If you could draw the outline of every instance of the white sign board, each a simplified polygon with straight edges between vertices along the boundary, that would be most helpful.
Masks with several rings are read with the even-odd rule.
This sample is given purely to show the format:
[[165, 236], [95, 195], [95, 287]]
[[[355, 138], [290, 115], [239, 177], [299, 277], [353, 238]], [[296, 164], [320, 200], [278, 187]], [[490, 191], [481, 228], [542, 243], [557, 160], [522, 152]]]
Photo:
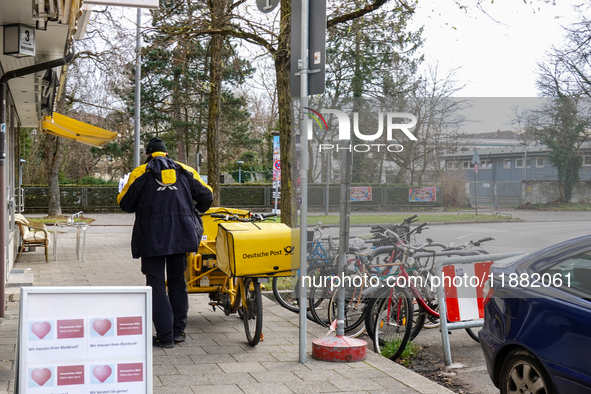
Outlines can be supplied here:
[[152, 342], [151, 287], [22, 287], [21, 292], [19, 339], [17, 347], [16, 393], [52, 394], [152, 393]]
[[4, 26], [4, 55], [11, 55], [16, 57], [31, 56], [35, 56], [35, 27], [28, 26], [21, 24], [17, 24], [13, 25], [8, 25]]
[[137, 8], [159, 8], [159, 0], [84, 0], [84, 4], [94, 5], [113, 6], [117, 6]]

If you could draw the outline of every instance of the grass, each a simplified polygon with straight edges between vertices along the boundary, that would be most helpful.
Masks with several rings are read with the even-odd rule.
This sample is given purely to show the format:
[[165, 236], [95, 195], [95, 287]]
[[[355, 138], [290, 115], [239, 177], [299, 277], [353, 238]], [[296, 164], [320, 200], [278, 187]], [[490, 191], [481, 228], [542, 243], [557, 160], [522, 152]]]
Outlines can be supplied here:
[[[278, 290], [290, 290], [294, 289], [297, 279], [296, 277], [278, 277], [277, 280], [277, 286]], [[272, 279], [270, 279], [269, 283], [271, 283]], [[271, 288], [271, 286], [268, 287]]]
[[[56, 216], [34, 217], [30, 217], [32, 218], [27, 217], [27, 220], [31, 222], [47, 224], [62, 223], [66, 223], [71, 216], [69, 215], [54, 215]], [[79, 218], [75, 218], [74, 221], [76, 223], [84, 223], [88, 224], [93, 223], [94, 219], [82, 216]]]
[[[410, 367], [412, 360], [415, 357], [420, 353], [421, 347], [409, 341], [406, 346], [404, 350], [400, 356], [396, 361], [400, 363], [406, 367]], [[381, 351], [382, 356], [389, 358], [393, 354], [396, 352], [400, 345], [401, 339], [396, 340], [392, 341], [385, 344]]]
[[[427, 222], [458, 222], [490, 220], [497, 221], [495, 220], [504, 221], [513, 219], [505, 216], [496, 216], [484, 214], [480, 214], [477, 219], [475, 214], [427, 214], [418, 216], [418, 223]], [[397, 224], [402, 222], [408, 215], [385, 214], [381, 215], [350, 215], [351, 224]], [[330, 225], [333, 224], [339, 224], [340, 220], [340, 215], [308, 215], [308, 223], [313, 224], [319, 222]]]

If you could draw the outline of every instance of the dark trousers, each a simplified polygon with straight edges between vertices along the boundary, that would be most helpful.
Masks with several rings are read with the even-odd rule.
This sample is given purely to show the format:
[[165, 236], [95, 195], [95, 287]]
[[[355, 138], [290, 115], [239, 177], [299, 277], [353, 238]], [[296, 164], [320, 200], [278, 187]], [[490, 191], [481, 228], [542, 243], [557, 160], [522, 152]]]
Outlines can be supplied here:
[[188, 303], [188, 295], [187, 286], [184, 274], [187, 262], [186, 253], [163, 256], [142, 257], [141, 262], [141, 272], [146, 275], [146, 285], [152, 286], [152, 316], [157, 338], [164, 342], [173, 342], [174, 337], [184, 332], [187, 323]]

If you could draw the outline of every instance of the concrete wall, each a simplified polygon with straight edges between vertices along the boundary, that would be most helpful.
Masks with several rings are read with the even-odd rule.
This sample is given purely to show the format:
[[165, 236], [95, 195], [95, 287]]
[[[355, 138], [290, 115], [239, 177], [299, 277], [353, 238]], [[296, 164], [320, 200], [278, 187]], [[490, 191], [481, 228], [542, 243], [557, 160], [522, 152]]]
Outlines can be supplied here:
[[[528, 181], [525, 199], [526, 201], [532, 204], [547, 204], [556, 201], [560, 195], [558, 186], [558, 182], [548, 181]], [[591, 183], [587, 182], [579, 182], [575, 187], [573, 191], [573, 195], [571, 199], [572, 204], [582, 202], [587, 203], [591, 203]]]

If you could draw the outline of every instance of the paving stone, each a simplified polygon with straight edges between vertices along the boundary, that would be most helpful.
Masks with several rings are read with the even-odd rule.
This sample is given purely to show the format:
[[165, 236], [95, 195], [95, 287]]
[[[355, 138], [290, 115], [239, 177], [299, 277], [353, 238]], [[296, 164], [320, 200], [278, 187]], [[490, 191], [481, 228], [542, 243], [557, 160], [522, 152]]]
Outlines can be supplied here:
[[203, 346], [203, 351], [204, 349], [207, 354], [223, 354], [242, 353], [240, 352], [245, 353], [245, 351], [241, 346], [237, 345], [227, 345], [225, 346]]
[[267, 371], [260, 363], [256, 362], [236, 362], [234, 363], [219, 363], [217, 364], [225, 373], [248, 372], [246, 373], [253, 372], [265, 372]]
[[251, 361], [264, 362], [269, 361], [274, 362], [278, 360], [269, 353], [241, 353], [239, 354], [230, 354], [235, 360], [237, 362], [247, 362]]
[[181, 387], [174, 387], [174, 392], [173, 390], [172, 392], [170, 387], [154, 387], [153, 394], [172, 394], [170, 393], [179, 394], [195, 394], [195, 392], [189, 387], [191, 386], [183, 386]]
[[249, 373], [259, 382], [262, 383], [279, 382], [298, 381], [302, 381], [302, 379], [294, 373], [289, 371], [287, 372], [274, 371], [272, 372], [253, 372]]
[[194, 386], [190, 386], [194, 394], [244, 394], [244, 393], [237, 384], [230, 385], [210, 385]]
[[288, 387], [282, 383], [273, 384], [265, 383], [257, 383], [253, 384], [239, 384], [240, 389], [246, 394], [293, 394], [294, 392]]
[[266, 362], [264, 361], [260, 363], [266, 370], [271, 371], [280, 371], [301, 372], [302, 375], [306, 373], [313, 372], [306, 365], [298, 362], [292, 361], [282, 362], [278, 362], [275, 360], [271, 362]]
[[188, 356], [153, 356], [153, 365], [175, 365], [190, 364], [194, 364], [194, 361]]
[[295, 393], [307, 394], [308, 393], [320, 393], [333, 392], [338, 391], [336, 387], [330, 383], [326, 381], [308, 382], [303, 382], [291, 381], [283, 383]]
[[387, 378], [388, 375], [381, 371], [374, 368], [366, 368], [360, 369], [350, 368], [345, 370], [343, 369], [339, 370], [339, 373], [346, 379], [361, 379], [366, 378], [364, 379], [373, 378]]
[[330, 370], [313, 370], [313, 369], [305, 372], [301, 371], [295, 371], [294, 373], [301, 379], [305, 381], [327, 381], [343, 379], [342, 375], [334, 371]]
[[158, 376], [164, 387], [168, 387], [171, 391], [170, 387], [174, 387], [174, 393], [178, 392], [176, 388], [183, 387], [189, 388], [189, 386], [195, 386], [200, 385], [209, 384], [209, 380], [205, 377], [201, 375], [195, 374], [184, 374], [179, 375], [164, 375]]
[[200, 354], [198, 355], [193, 355], [189, 356], [195, 364], [216, 364], [220, 362], [226, 363], [233, 362], [237, 362], [236, 358], [229, 354]]
[[344, 391], [345, 390], [353, 391], [360, 390], [358, 391], [379, 390], [383, 390], [384, 387], [375, 382], [370, 379], [344, 379], [335, 379], [329, 380], [332, 384], [340, 390]]
[[157, 376], [162, 375], [177, 375], [180, 373], [179, 372], [174, 365], [153, 365], [153, 374]]

